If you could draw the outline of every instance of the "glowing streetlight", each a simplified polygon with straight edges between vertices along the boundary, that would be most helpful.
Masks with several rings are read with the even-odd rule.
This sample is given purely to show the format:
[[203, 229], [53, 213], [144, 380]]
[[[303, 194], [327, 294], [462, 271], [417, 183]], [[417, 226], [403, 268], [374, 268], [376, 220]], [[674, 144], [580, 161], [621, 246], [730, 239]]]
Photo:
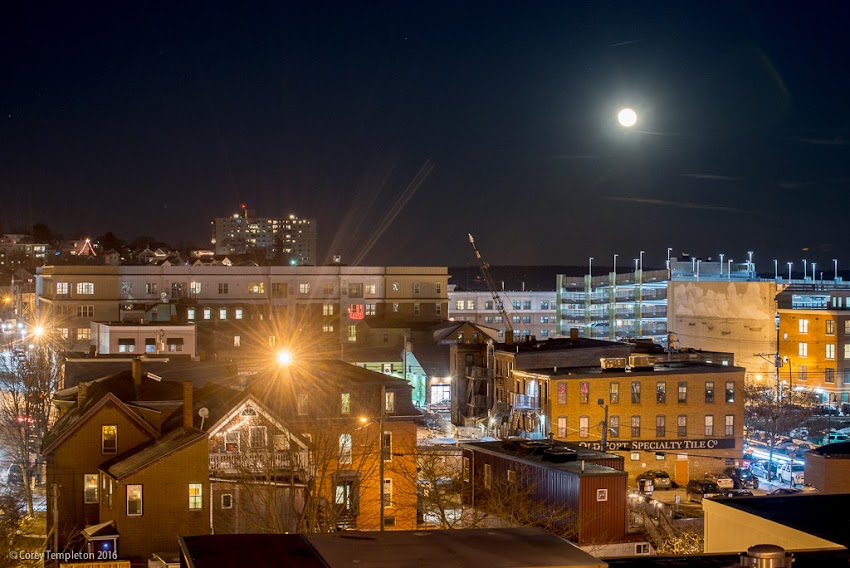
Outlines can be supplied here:
[[292, 360], [292, 356], [290, 352], [285, 350], [282, 350], [277, 353], [277, 360], [280, 365], [287, 365], [291, 364]]
[[629, 108], [624, 108], [619, 111], [617, 117], [618, 121], [621, 126], [629, 128], [635, 125], [637, 121], [637, 114], [633, 109]]
[[38, 325], [33, 328], [33, 334], [37, 337], [41, 337], [44, 333], [44, 329], [42, 326]]

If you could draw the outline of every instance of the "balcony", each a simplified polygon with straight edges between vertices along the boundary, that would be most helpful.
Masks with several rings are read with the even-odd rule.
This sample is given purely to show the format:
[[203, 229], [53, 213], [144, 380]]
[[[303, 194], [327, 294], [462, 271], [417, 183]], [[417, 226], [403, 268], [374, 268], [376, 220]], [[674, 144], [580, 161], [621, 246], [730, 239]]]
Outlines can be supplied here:
[[540, 398], [538, 397], [526, 395], [513, 394], [513, 403], [512, 405], [514, 410], [541, 410], [540, 402]]
[[272, 476], [292, 472], [303, 472], [307, 471], [308, 453], [305, 449], [297, 451], [258, 451], [209, 453], [209, 465], [210, 475], [227, 476], [234, 476], [256, 474], [268, 475]]

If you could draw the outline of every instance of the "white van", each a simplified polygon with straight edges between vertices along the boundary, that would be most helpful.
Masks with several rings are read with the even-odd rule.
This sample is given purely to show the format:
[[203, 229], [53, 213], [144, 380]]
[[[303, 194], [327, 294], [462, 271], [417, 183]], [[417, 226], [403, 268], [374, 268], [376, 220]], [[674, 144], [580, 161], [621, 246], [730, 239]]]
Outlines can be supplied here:
[[784, 463], [779, 465], [778, 472], [778, 476], [781, 481], [785, 483], [790, 483], [794, 485], [802, 485], [804, 482], [804, 466], [796, 464]]

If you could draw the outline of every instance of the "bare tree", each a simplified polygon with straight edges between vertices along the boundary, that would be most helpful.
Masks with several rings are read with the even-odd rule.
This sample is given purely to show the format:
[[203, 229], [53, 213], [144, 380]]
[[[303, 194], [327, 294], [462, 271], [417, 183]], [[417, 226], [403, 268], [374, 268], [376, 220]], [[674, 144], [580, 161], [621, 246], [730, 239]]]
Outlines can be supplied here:
[[[804, 405], [806, 394], [795, 394], [790, 390], [787, 396], [778, 396], [775, 388], [752, 385], [747, 387], [745, 394], [746, 404], [745, 409], [748, 428], [764, 431], [765, 439], [769, 452], [769, 459], [772, 460], [775, 447], [780, 438], [789, 435], [790, 431], [812, 415], [812, 409]], [[768, 467], [768, 480], [772, 473]]]
[[8, 450], [12, 462], [20, 465], [23, 475], [23, 491], [27, 514], [33, 515], [32, 479], [41, 475], [41, 463], [40, 450], [42, 441], [48, 429], [51, 415], [52, 399], [58, 382], [59, 366], [57, 353], [47, 345], [37, 342], [25, 349], [6, 348], [0, 356], [0, 443]]

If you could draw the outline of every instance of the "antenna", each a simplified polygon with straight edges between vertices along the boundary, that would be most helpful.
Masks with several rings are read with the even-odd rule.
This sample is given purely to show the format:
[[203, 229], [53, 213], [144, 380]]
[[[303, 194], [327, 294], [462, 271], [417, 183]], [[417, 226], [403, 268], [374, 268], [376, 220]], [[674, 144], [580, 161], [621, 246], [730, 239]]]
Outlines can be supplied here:
[[209, 412], [208, 408], [204, 407], [203, 407], [199, 409], [198, 414], [202, 419], [200, 427], [201, 431], [203, 428], [205, 418], [209, 416]]

